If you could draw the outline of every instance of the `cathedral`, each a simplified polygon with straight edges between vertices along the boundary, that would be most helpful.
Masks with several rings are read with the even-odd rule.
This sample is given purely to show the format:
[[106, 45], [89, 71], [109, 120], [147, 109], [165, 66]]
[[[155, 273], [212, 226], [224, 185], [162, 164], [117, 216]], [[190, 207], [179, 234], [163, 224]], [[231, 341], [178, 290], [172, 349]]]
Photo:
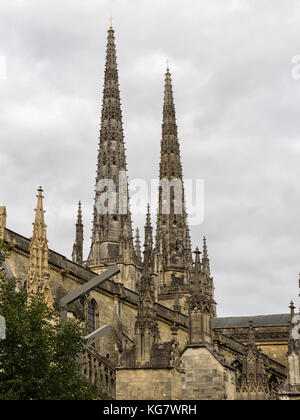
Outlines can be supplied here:
[[[87, 380], [94, 384], [111, 399], [124, 400], [282, 400], [300, 399], [300, 346], [298, 317], [294, 304], [290, 303], [290, 313], [226, 318], [218, 317], [214, 294], [215, 290], [206, 236], [196, 249], [192, 251], [185, 201], [183, 171], [178, 136], [171, 73], [167, 67], [165, 78], [159, 175], [158, 202], [155, 232], [149, 204], [145, 210], [144, 245], [142, 249], [139, 230], [133, 235], [127, 180], [126, 148], [123, 128], [114, 30], [111, 26], [108, 30], [100, 133], [91, 243], [87, 260], [82, 253], [84, 239], [81, 202], [79, 203], [72, 257], [68, 259], [48, 246], [42, 187], [38, 190], [32, 238], [26, 238], [7, 227], [7, 214], [5, 206], [0, 207], [0, 237], [14, 246], [5, 268], [8, 276], [24, 279], [24, 284], [28, 291], [42, 291], [50, 305], [116, 264], [120, 273], [107, 280], [68, 307], [68, 317], [77, 317], [87, 323], [89, 334], [102, 326], [109, 326], [109, 332], [85, 350], [82, 373]], [[107, 189], [98, 187], [105, 180], [113, 180], [116, 211], [100, 211]], [[180, 200], [175, 193], [174, 179], [181, 185]], [[162, 185], [166, 179], [171, 186], [168, 195]], [[169, 211], [165, 211], [168, 200]]]

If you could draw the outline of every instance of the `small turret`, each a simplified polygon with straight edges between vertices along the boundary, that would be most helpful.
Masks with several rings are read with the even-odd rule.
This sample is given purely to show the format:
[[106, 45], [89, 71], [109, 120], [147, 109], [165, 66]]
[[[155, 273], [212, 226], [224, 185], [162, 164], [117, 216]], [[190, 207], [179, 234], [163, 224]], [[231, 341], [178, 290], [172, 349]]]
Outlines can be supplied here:
[[83, 243], [84, 239], [83, 234], [83, 229], [82, 214], [81, 203], [79, 200], [78, 209], [78, 213], [76, 227], [76, 235], [75, 242], [73, 246], [72, 260], [76, 263], [81, 264], [83, 260]]
[[44, 218], [43, 199], [43, 188], [39, 186], [37, 198], [37, 206], [35, 210], [35, 220], [33, 224], [33, 233], [30, 245], [30, 258], [28, 280], [26, 283], [26, 288], [28, 293], [33, 292], [39, 292], [43, 294], [49, 306], [53, 304], [53, 299], [50, 287], [50, 280], [48, 258], [48, 246], [46, 226]]
[[147, 211], [145, 228], [144, 249], [144, 264], [150, 263], [150, 259], [151, 261], [152, 259], [153, 255], [152, 256], [153, 250], [153, 237], [152, 230], [150, 209], [150, 205], [148, 203], [147, 207]]
[[191, 287], [189, 299], [189, 309], [188, 313], [189, 317], [189, 344], [195, 344], [199, 345], [206, 344], [212, 344], [212, 330], [211, 321], [213, 313], [213, 306], [214, 302], [210, 293], [208, 293], [206, 285], [206, 276], [202, 269], [202, 265], [200, 261], [200, 252], [198, 246], [195, 252], [195, 262], [191, 280]]
[[137, 227], [136, 232], [135, 247], [135, 251], [137, 259], [137, 262], [140, 266], [142, 262], [141, 251], [141, 246], [140, 239], [139, 230]]

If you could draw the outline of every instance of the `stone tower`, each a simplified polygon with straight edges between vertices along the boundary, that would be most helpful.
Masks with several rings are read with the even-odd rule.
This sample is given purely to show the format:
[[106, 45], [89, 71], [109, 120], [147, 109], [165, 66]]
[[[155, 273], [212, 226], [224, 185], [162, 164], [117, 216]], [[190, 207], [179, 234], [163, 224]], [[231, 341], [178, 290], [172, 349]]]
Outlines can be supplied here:
[[170, 70], [168, 68], [165, 75], [165, 82], [162, 131], [161, 150], [159, 177], [160, 181], [159, 192], [159, 203], [157, 219], [157, 226], [155, 250], [155, 268], [158, 274], [158, 284], [160, 291], [160, 300], [164, 301], [162, 303], [168, 306], [173, 306], [175, 296], [177, 291], [184, 292], [187, 290], [192, 266], [192, 258], [190, 238], [185, 205], [183, 178], [174, 102]]
[[119, 86], [114, 30], [111, 26], [108, 31], [104, 83], [102, 111], [98, 158], [92, 237], [92, 243], [87, 263], [88, 267], [96, 271], [101, 271], [101, 265], [122, 262], [130, 265], [135, 259], [135, 252], [133, 244], [131, 215], [129, 205], [126, 159]]
[[53, 299], [50, 287], [50, 280], [48, 260], [48, 246], [46, 226], [44, 218], [43, 199], [43, 190], [39, 186], [37, 198], [37, 206], [35, 210], [35, 220], [33, 224], [33, 233], [30, 244], [30, 259], [28, 280], [26, 283], [26, 289], [28, 293], [33, 292], [39, 292], [43, 294], [49, 306], [53, 304]]
[[141, 250], [140, 237], [139, 230], [137, 227], [136, 231], [135, 248], [136, 258], [137, 256], [137, 261], [141, 266], [142, 262], [141, 254]]
[[84, 241], [83, 232], [82, 211], [81, 207], [81, 203], [79, 200], [78, 209], [78, 213], [76, 227], [76, 235], [75, 242], [73, 246], [72, 259], [72, 261], [76, 263], [81, 264], [83, 260], [83, 239]]

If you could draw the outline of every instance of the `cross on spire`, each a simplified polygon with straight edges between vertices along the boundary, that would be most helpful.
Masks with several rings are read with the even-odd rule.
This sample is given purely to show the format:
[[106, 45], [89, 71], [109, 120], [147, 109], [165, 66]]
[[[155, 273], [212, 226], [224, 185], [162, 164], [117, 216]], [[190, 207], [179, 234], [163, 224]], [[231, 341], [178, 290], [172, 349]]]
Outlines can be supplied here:
[[114, 19], [112, 15], [110, 15], [110, 29], [113, 29], [113, 19]]

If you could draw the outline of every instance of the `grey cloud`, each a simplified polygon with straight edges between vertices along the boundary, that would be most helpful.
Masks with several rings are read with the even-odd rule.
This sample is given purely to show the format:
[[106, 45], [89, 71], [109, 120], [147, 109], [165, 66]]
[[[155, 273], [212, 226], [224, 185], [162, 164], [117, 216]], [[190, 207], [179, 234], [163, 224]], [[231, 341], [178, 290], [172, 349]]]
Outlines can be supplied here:
[[[6, 55], [8, 67], [8, 80], [0, 81], [1, 173], [1, 203], [8, 207], [8, 227], [26, 236], [31, 235], [36, 186], [44, 185], [49, 246], [70, 257], [73, 240], [77, 201], [82, 199], [85, 224], [85, 251], [88, 252], [91, 224], [107, 28], [110, 14], [114, 14], [129, 173], [130, 178], [156, 178], [158, 174], [164, 71], [169, 57], [173, 79], [184, 172], [186, 178], [204, 178], [206, 187], [204, 224], [191, 228], [194, 247], [201, 242], [203, 234], [207, 235], [212, 269], [215, 279], [219, 313], [226, 315], [285, 312], [291, 298], [296, 296], [300, 249], [299, 205], [299, 158], [300, 148], [298, 111], [300, 99], [300, 83], [291, 78], [291, 57], [299, 53], [299, 32], [300, 4], [295, 0], [284, 2], [277, 0], [215, 0], [209, 1], [149, 0], [109, 0], [69, 1], [12, 0], [0, 3], [0, 55]], [[143, 217], [134, 217], [134, 225], [143, 226]]]

